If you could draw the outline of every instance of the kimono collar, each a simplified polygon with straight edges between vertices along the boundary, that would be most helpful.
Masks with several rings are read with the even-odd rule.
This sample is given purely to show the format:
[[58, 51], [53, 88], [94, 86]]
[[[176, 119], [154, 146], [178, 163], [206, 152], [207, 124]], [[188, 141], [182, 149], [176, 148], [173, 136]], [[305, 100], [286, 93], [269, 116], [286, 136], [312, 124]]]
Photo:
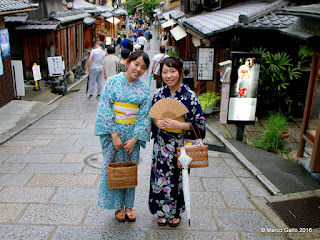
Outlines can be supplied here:
[[132, 86], [132, 84], [135, 84], [140, 81], [140, 78], [135, 79], [130, 83], [126, 77], [124, 72], [122, 72], [117, 75], [124, 83], [129, 85]]
[[170, 91], [169, 87], [167, 85], [163, 88], [163, 92], [166, 97], [172, 97], [170, 98], [178, 97], [186, 91], [190, 90], [189, 86], [187, 84], [183, 84], [175, 93], [171, 94]]

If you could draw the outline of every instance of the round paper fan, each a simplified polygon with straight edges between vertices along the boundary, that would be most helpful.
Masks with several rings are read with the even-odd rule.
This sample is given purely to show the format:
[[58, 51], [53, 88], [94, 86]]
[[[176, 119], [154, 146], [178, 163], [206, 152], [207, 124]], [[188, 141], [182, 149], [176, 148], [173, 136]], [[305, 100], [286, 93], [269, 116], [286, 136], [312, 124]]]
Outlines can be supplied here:
[[150, 111], [149, 116], [150, 118], [161, 119], [169, 118], [171, 119], [175, 119], [179, 117], [188, 113], [189, 111], [185, 105], [181, 102], [175, 99], [169, 98], [165, 98], [156, 102], [152, 107]]

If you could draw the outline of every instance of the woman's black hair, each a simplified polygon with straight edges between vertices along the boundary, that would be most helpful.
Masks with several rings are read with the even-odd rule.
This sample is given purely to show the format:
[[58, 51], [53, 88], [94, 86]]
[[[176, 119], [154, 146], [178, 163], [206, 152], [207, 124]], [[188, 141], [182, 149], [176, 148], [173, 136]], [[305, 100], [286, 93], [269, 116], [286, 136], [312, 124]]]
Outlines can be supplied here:
[[123, 59], [127, 59], [128, 58], [130, 54], [130, 50], [126, 49], [124, 49], [121, 51], [121, 55]]
[[135, 60], [141, 56], [142, 56], [143, 59], [147, 67], [148, 68], [149, 68], [150, 62], [149, 56], [144, 52], [142, 51], [135, 51], [131, 53], [128, 59], [129, 64], [130, 62]]
[[183, 63], [181, 59], [176, 57], [168, 57], [164, 59], [163, 59], [160, 64], [160, 75], [162, 75], [162, 70], [164, 65], [167, 65], [168, 67], [172, 67], [178, 70], [178, 71], [181, 77], [181, 75], [184, 69], [183, 68]]

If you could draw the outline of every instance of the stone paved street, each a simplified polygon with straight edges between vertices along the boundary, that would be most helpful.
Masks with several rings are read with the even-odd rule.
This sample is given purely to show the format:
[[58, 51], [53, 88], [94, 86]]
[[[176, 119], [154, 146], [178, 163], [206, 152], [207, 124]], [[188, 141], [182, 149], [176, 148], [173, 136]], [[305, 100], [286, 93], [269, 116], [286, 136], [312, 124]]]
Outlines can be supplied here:
[[[146, 149], [142, 149], [138, 173], [138, 186], [136, 190], [135, 206], [137, 221], [133, 223], [126, 222], [120, 223], [114, 218], [114, 212], [97, 208], [99, 183], [102, 160], [101, 148], [98, 137], [93, 135], [96, 114], [97, 100], [88, 100], [85, 95], [86, 82], [84, 81], [76, 87], [81, 91], [70, 93], [51, 104], [57, 108], [0, 146], [0, 239], [110, 239], [223, 239], [228, 240], [232, 239], [269, 240], [287, 239], [287, 234], [267, 232], [267, 228], [274, 230], [285, 226], [266, 205], [266, 199], [272, 196], [257, 179], [230, 153], [215, 151], [209, 151], [210, 167], [203, 169], [192, 169], [190, 176], [191, 202], [191, 226], [188, 225], [186, 214], [184, 214], [180, 226], [175, 229], [168, 227], [159, 227], [156, 222], [156, 218], [148, 212], [149, 179], [151, 166], [152, 142], [148, 143]], [[205, 141], [223, 148], [221, 143], [208, 131]], [[158, 47], [156, 37], [152, 39], [151, 49], [147, 51], [152, 58]], [[299, 239], [303, 235], [289, 235], [290, 238]], [[304, 239], [309, 239], [316, 236], [309, 233]], [[145, 74], [144, 80], [149, 81], [149, 74]], [[154, 94], [155, 83], [151, 85]]]

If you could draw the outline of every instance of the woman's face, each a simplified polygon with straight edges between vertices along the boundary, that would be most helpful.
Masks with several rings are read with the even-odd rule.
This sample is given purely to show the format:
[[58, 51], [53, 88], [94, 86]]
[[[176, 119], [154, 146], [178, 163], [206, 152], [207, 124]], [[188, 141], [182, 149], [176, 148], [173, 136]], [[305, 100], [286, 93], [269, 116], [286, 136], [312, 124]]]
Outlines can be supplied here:
[[162, 72], [162, 78], [164, 82], [169, 86], [167, 87], [173, 87], [180, 84], [179, 79], [180, 81], [180, 75], [179, 71], [175, 68], [167, 66], [168, 65], [163, 65]]
[[144, 61], [142, 56], [141, 56], [136, 59], [137, 60], [132, 60], [132, 61], [128, 63], [128, 69], [127, 71], [131, 79], [136, 79], [142, 76], [147, 69], [147, 66]]

